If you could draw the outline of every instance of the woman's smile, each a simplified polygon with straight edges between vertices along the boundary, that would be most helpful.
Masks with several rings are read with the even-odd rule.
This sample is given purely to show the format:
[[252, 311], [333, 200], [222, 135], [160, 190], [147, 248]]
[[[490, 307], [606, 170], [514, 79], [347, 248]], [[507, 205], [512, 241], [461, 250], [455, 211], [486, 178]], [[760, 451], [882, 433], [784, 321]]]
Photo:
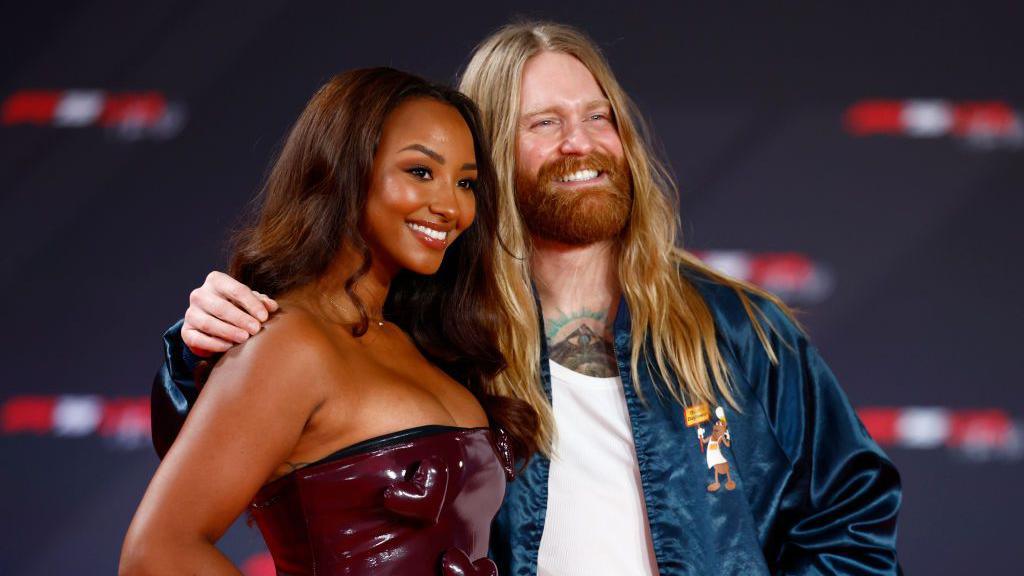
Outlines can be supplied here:
[[406, 225], [412, 231], [414, 236], [427, 247], [432, 249], [443, 250], [450, 244], [449, 239], [453, 231], [453, 226], [446, 224], [435, 223], [420, 221], [407, 221]]

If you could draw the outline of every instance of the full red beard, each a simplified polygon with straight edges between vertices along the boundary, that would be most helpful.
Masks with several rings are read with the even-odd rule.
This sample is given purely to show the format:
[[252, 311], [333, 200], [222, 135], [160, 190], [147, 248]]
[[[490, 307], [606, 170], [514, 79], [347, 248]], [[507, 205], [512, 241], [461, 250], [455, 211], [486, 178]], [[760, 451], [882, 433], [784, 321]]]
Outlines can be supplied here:
[[[534, 180], [523, 174], [517, 174], [517, 195], [518, 207], [530, 232], [538, 237], [570, 245], [583, 245], [613, 238], [619, 235], [626, 225], [631, 211], [632, 195], [630, 172], [624, 159], [615, 159], [599, 151], [583, 157], [573, 156], [560, 157], [544, 164]], [[607, 178], [600, 184], [567, 186], [557, 182], [559, 178], [582, 169], [596, 169]]]

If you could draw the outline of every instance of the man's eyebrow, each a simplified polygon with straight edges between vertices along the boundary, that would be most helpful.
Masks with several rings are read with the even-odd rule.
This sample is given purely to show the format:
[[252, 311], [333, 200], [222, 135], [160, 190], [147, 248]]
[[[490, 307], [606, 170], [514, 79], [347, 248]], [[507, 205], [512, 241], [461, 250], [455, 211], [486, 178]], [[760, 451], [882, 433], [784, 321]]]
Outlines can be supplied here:
[[527, 111], [521, 114], [521, 118], [527, 118], [544, 114], [552, 113], [558, 111], [559, 108], [556, 106], [552, 106], [544, 108]]
[[[562, 107], [555, 105], [557, 106], [552, 106], [526, 111], [521, 114], [521, 118], [529, 118], [540, 115], [560, 112]], [[599, 98], [588, 102], [584, 105], [584, 109], [592, 109], [598, 107], [606, 107], [611, 108], [611, 101], [605, 98]]]
[[442, 165], [445, 164], [445, 159], [442, 155], [422, 144], [412, 144], [400, 150], [401, 151], [412, 150], [416, 150], [428, 156]]

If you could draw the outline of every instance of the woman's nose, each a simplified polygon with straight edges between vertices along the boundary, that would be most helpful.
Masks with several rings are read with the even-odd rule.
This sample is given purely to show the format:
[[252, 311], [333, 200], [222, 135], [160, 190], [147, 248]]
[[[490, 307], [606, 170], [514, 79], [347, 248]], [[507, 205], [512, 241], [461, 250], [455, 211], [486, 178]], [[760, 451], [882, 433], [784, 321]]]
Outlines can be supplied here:
[[444, 217], [447, 220], [452, 221], [457, 220], [460, 214], [460, 208], [455, 187], [446, 182], [442, 184], [440, 180], [436, 192], [429, 206], [431, 212]]

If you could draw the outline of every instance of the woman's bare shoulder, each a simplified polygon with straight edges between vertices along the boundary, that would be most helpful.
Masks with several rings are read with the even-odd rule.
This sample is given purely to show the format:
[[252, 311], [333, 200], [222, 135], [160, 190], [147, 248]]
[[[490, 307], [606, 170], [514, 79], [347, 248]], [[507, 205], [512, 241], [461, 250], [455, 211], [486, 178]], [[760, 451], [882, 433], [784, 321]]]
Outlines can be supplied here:
[[268, 386], [286, 385], [291, 382], [301, 383], [305, 389], [321, 380], [327, 360], [337, 356], [337, 349], [324, 324], [316, 315], [300, 306], [282, 303], [280, 309], [263, 326], [259, 332], [223, 355], [211, 375], [211, 379], [219, 375], [232, 379], [242, 379], [254, 386], [261, 382], [268, 382]]

